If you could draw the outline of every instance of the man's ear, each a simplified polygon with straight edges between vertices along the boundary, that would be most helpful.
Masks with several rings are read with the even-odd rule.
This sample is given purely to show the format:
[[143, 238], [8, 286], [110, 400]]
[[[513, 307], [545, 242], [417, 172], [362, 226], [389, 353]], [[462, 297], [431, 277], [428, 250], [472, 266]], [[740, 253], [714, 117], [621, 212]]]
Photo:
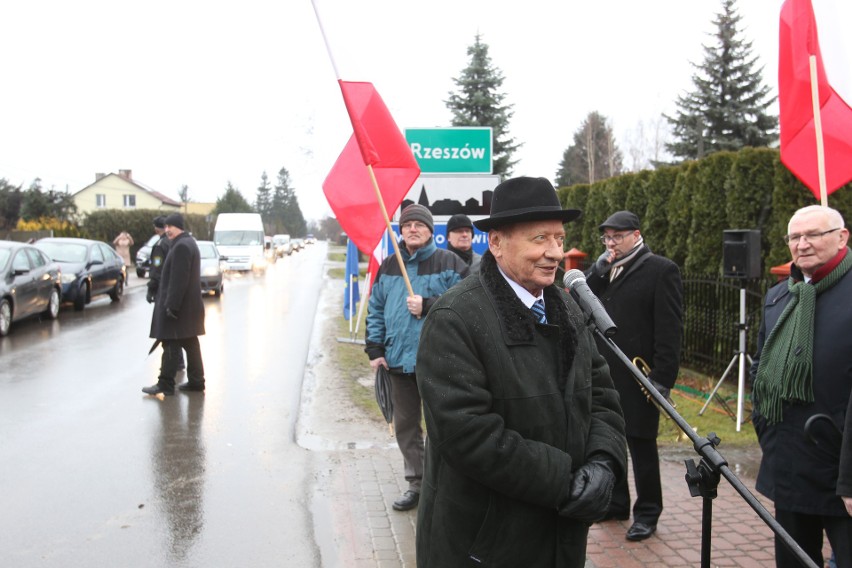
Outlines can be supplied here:
[[497, 230], [493, 230], [488, 233], [488, 246], [493, 256], [497, 259], [502, 257], [502, 246], [504, 243], [504, 236], [501, 231]]

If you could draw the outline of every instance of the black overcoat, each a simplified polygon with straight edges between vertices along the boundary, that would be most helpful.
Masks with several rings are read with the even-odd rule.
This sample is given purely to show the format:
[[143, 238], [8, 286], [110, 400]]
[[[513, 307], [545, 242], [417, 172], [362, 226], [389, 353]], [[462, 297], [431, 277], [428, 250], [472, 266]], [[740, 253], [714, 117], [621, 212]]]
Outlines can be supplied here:
[[[631, 361], [638, 356], [643, 358], [651, 368], [650, 378], [668, 388], [672, 388], [676, 381], [679, 369], [683, 324], [683, 288], [680, 272], [676, 264], [667, 258], [653, 254], [647, 247], [643, 247], [634, 259], [625, 265], [620, 276], [610, 283], [608, 275], [602, 277], [592, 273], [587, 274], [588, 285], [599, 299], [618, 328], [613, 340]], [[614, 384], [620, 395], [628, 436], [650, 439], [657, 438], [660, 410], [643, 392], [631, 371], [606, 347], [599, 343], [599, 349], [608, 361]]]
[[[805, 423], [814, 415], [825, 414], [840, 428], [844, 423], [852, 384], [852, 271], [848, 271], [834, 286], [817, 296], [813, 340], [813, 403], [783, 403], [781, 423], [770, 425], [760, 413], [760, 400], [754, 400], [753, 422], [763, 454], [755, 489], [775, 502], [776, 508], [799, 513], [845, 517], [847, 513], [837, 492], [840, 451], [839, 437], [831, 432], [834, 427], [820, 420], [813, 427], [813, 441], [805, 433]], [[758, 336], [758, 351], [753, 360], [751, 371], [752, 380], [756, 375], [764, 343], [791, 297], [786, 280], [770, 289], [764, 301], [763, 314]]]
[[[162, 340], [196, 337], [205, 333], [204, 321], [205, 313], [201, 292], [200, 273], [200, 253], [194, 238], [188, 233], [184, 232], [174, 238], [163, 266], [151, 323], [150, 337]], [[177, 320], [166, 316], [166, 308], [178, 314]]]
[[588, 524], [559, 514], [569, 502], [572, 474], [594, 453], [608, 454], [616, 465], [618, 478], [625, 475], [626, 452], [623, 419], [605, 361], [598, 353], [578, 307], [559, 287], [551, 286], [544, 291], [548, 324], [539, 324], [499, 272], [490, 251], [482, 257], [479, 275], [470, 276], [441, 296], [429, 312], [422, 331], [417, 358], [417, 377], [428, 431], [424, 479], [419, 503], [416, 547], [418, 568], [451, 568], [463, 566], [488, 566], [493, 568], [580, 567], [584, 566]]

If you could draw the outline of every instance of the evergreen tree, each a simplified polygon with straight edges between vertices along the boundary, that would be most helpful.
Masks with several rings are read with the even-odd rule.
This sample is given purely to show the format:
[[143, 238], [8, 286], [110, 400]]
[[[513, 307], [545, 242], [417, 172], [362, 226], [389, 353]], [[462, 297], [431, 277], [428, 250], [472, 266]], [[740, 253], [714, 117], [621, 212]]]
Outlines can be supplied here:
[[278, 232], [287, 233], [294, 237], [301, 237], [306, 234], [307, 228], [305, 220], [301, 211], [295, 191], [290, 185], [289, 171], [282, 167], [278, 174], [278, 179], [273, 192], [272, 201], [273, 216]]
[[223, 213], [249, 213], [254, 212], [253, 208], [241, 193], [229, 181], [224, 194], [218, 198], [212, 214], [217, 215]]
[[556, 175], [555, 183], [559, 187], [567, 186], [579, 183], [592, 183], [621, 174], [623, 167], [623, 158], [621, 152], [618, 148], [611, 128], [606, 118], [594, 110], [587, 117], [579, 129], [575, 132], [572, 145], [564, 151], [562, 160]]
[[36, 178], [22, 196], [20, 204], [20, 215], [23, 220], [30, 221], [45, 218], [52, 218], [62, 221], [70, 221], [77, 211], [77, 207], [70, 194], [49, 189], [46, 193], [42, 190], [40, 178]]
[[257, 190], [255, 205], [256, 211], [261, 214], [265, 225], [269, 224], [273, 222], [272, 215], [272, 191], [267, 174], [264, 170], [261, 177], [261, 183]]
[[678, 109], [675, 117], [666, 116], [673, 129], [674, 142], [666, 144], [666, 149], [678, 158], [695, 159], [717, 151], [734, 151], [746, 146], [766, 147], [777, 139], [778, 118], [767, 113], [767, 109], [776, 99], [769, 96], [770, 90], [761, 80], [762, 68], [755, 69], [758, 57], [752, 55], [752, 43], [742, 39], [738, 27], [741, 18], [735, 8], [735, 0], [722, 0], [722, 12], [716, 16], [716, 46], [704, 46], [705, 59], [702, 65], [694, 65], [699, 72], [693, 75], [694, 91], [678, 97], [676, 104]]
[[15, 227], [20, 216], [22, 197], [21, 187], [12, 185], [4, 178], [0, 178], [0, 228], [5, 229], [11, 229]]
[[488, 54], [488, 45], [481, 41], [481, 36], [477, 34], [473, 45], [468, 48], [467, 53], [470, 57], [469, 65], [461, 72], [461, 77], [453, 79], [458, 91], [449, 93], [449, 99], [444, 102], [452, 113], [452, 126], [465, 127], [475, 126], [492, 128], [493, 173], [504, 177], [508, 177], [517, 161], [512, 159], [513, 153], [520, 147], [508, 133], [509, 121], [513, 115], [512, 105], [504, 104], [506, 95], [498, 91], [503, 84], [504, 78], [499, 68], [494, 67]]

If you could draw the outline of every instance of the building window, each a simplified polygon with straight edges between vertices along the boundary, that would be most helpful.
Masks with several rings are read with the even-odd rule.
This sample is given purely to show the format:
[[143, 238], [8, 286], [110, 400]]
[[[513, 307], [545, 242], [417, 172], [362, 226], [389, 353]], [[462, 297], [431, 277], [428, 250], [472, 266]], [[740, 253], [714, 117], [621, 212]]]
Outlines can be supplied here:
[[135, 208], [136, 206], [136, 196], [134, 195], [124, 195], [123, 197], [124, 203], [124, 207], [127, 208]]
[[98, 208], [102, 208], [106, 207], [106, 195], [104, 194], [96, 194], [96, 205]]

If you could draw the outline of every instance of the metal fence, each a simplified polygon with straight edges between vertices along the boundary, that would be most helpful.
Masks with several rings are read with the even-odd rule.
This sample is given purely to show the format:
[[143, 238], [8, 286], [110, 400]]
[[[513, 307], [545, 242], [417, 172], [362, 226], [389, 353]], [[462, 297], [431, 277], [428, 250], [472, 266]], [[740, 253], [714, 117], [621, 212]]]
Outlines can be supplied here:
[[755, 279], [746, 280], [725, 278], [713, 275], [684, 274], [684, 333], [681, 358], [681, 365], [712, 376], [720, 376], [738, 352], [741, 314], [740, 305], [741, 293], [745, 289], [745, 316], [746, 352], [750, 355], [755, 353], [762, 309], [762, 300], [767, 290], [776, 282], [775, 278]]

